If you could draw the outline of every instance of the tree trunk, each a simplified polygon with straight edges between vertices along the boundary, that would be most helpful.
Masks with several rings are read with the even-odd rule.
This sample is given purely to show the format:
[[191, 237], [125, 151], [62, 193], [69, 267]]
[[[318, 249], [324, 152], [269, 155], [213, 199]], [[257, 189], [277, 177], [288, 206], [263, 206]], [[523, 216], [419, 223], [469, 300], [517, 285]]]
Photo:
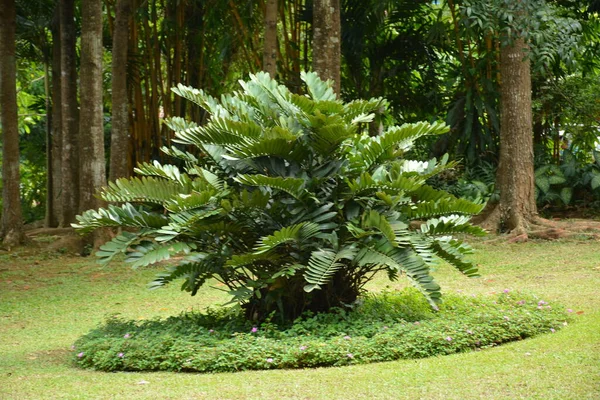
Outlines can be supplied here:
[[128, 160], [129, 158], [129, 109], [127, 82], [127, 56], [129, 36], [129, 20], [131, 12], [131, 0], [118, 0], [116, 6], [116, 12], [113, 37], [112, 60], [112, 121], [109, 176], [111, 181], [115, 180], [122, 177], [128, 177], [130, 173]]
[[523, 39], [518, 39], [511, 45], [506, 45], [501, 48], [500, 67], [501, 80], [500, 89], [501, 122], [500, 133], [500, 153], [496, 184], [500, 192], [500, 198], [499, 202], [486, 218], [482, 225], [486, 228], [493, 231], [498, 230], [508, 231], [518, 235], [525, 234], [537, 217], [537, 210], [535, 201], [534, 182], [532, 113], [530, 64], [526, 54], [527, 47]]
[[61, 106], [62, 144], [62, 187], [61, 191], [62, 211], [60, 225], [67, 228], [74, 221], [78, 210], [79, 194], [79, 165], [78, 126], [77, 83], [76, 58], [76, 34], [74, 16], [74, 0], [60, 0], [59, 4], [60, 12], [61, 67]]
[[0, 238], [6, 246], [10, 247], [20, 244], [23, 240], [23, 226], [20, 199], [19, 148], [18, 113], [16, 94], [16, 66], [15, 45], [16, 13], [14, 0], [3, 0], [0, 7], [0, 122], [2, 129], [3, 158], [2, 165], [2, 177], [3, 185], [2, 196], [3, 202], [2, 217], [0, 227]]
[[340, 7], [340, 0], [315, 0], [313, 3], [313, 68], [322, 80], [332, 80], [334, 84], [333, 89], [339, 96], [340, 90], [341, 36]]
[[47, 213], [46, 224], [49, 227], [59, 227], [62, 213], [62, 192], [61, 181], [62, 173], [61, 169], [62, 163], [62, 139], [61, 134], [62, 130], [61, 115], [61, 48], [58, 7], [51, 28], [52, 38], [52, 64], [51, 68], [52, 72], [51, 93], [52, 102], [51, 113], [51, 141], [50, 146], [47, 150], [50, 160], [50, 170], [47, 177], [49, 187], [51, 187], [47, 194], [49, 205]]
[[263, 71], [268, 72], [272, 79], [276, 79], [277, 67], [277, 22], [278, 0], [267, 0], [265, 10], [264, 46], [263, 51]]

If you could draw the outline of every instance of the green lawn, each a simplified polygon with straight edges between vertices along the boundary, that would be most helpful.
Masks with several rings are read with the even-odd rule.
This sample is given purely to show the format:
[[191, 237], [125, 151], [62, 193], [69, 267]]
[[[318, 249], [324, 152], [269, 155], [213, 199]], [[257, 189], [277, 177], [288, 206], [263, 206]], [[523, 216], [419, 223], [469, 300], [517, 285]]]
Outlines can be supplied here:
[[[308, 370], [282, 370], [220, 374], [132, 373], [105, 373], [79, 370], [70, 363], [70, 346], [80, 336], [104, 320], [106, 316], [118, 313], [129, 319], [163, 317], [221, 302], [225, 298], [219, 290], [207, 289], [193, 298], [178, 291], [177, 284], [165, 290], [148, 291], [145, 286], [156, 270], [133, 271], [119, 263], [103, 269], [92, 260], [53, 255], [40, 250], [22, 249], [11, 254], [0, 252], [0, 399], [157, 399], [400, 399], [460, 399], [481, 398], [600, 399], [600, 243], [596, 241], [560, 241], [556, 242], [531, 242], [523, 244], [477, 243], [474, 257], [480, 265], [482, 279], [466, 279], [446, 265], [434, 273], [445, 292], [462, 290], [465, 294], [499, 292], [506, 288], [529, 291], [552, 304], [555, 300], [574, 310], [575, 322], [555, 333], [478, 352], [412, 361], [401, 361], [349, 367]], [[373, 290], [381, 289], [390, 283], [382, 277], [370, 285]]]

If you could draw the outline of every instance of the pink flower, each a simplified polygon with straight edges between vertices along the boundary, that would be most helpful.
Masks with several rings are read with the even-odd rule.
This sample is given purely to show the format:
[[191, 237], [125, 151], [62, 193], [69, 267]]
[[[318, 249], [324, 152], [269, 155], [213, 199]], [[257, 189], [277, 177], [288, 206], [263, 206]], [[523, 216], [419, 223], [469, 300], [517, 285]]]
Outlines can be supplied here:
[[251, 330], [251, 333], [255, 333], [259, 330], [258, 329], [257, 327], [253, 327]]
[[351, 338], [351, 337], [347, 335], [343, 337], [343, 339], [348, 340], [352, 339]]
[[446, 341], [451, 342], [453, 339], [449, 336], [445, 338]]
[[504, 289], [503, 293], [504, 291], [504, 293], [508, 293], [511, 291], [508, 289]]
[[569, 313], [572, 313], [574, 311], [571, 309], [567, 309], [568, 314]]
[[213, 332], [214, 334], [214, 330], [212, 329], [211, 328], [208, 332], [212, 334]]
[[77, 356], [78, 358], [82, 358], [84, 356], [84, 352], [81, 352], [77, 354]]
[[352, 353], [348, 353], [347, 356], [347, 358], [352, 359], [354, 358], [354, 355]]
[[302, 351], [306, 350], [307, 348], [307, 346], [300, 346], [299, 350], [300, 349]]
[[128, 333], [127, 332], [124, 336], [125, 339], [127, 339], [131, 337], [132, 336]]
[[121, 358], [125, 357], [124, 356], [124, 354], [125, 353], [122, 352], [118, 353], [118, 357]]
[[273, 359], [271, 358], [267, 358], [266, 361], [268, 363], [272, 363], [273, 361]]
[[554, 333], [555, 331], [555, 329], [554, 328], [550, 328], [551, 333]]

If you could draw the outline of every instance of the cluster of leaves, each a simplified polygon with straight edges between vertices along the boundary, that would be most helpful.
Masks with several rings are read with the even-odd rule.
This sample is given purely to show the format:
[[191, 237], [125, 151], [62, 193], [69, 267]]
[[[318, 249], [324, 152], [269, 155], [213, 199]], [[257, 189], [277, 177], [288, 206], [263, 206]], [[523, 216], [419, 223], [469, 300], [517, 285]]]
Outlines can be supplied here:
[[539, 205], [555, 204], [569, 205], [573, 203], [579, 203], [587, 206], [595, 204], [596, 206], [600, 205], [600, 151], [592, 151], [594, 161], [589, 163], [580, 163], [572, 151], [565, 149], [563, 153], [562, 161], [560, 165], [552, 164], [546, 164], [537, 168], [535, 172], [536, 198]]
[[319, 311], [353, 302], [366, 282], [377, 272], [385, 270], [393, 280], [402, 273], [418, 288], [434, 307], [440, 302], [440, 289], [430, 274], [430, 266], [441, 258], [469, 277], [477, 274], [476, 266], [463, 259], [471, 248], [451, 236], [456, 233], [483, 234], [482, 230], [469, 224], [469, 217], [479, 212], [482, 206], [425, 185], [427, 179], [453, 166], [446, 157], [425, 162], [404, 159], [403, 155], [418, 137], [447, 132], [444, 123], [416, 123], [389, 127], [376, 136], [368, 135], [368, 125], [387, 104], [382, 98], [344, 103], [337, 99], [329, 84], [322, 81], [313, 73], [302, 73], [309, 95], [296, 95], [261, 72], [241, 84], [243, 90], [217, 100], [200, 90], [179, 86], [174, 92], [203, 107], [212, 117], [203, 127], [176, 117], [167, 122], [175, 132], [175, 142], [197, 148], [199, 157], [175, 147], [163, 149], [166, 153], [183, 161], [185, 168], [156, 163], [139, 165], [136, 171], [141, 177], [117, 180], [101, 191], [104, 200], [122, 204], [85, 212], [75, 227], [82, 233], [101, 227], [120, 227], [128, 229], [102, 247], [98, 255], [102, 262], [108, 262], [121, 252], [136, 268], [176, 258], [175, 264], [153, 282], [151, 287], [159, 287], [180, 278], [184, 280], [182, 287], [193, 295], [209, 278], [215, 278], [227, 287], [235, 302], [243, 306], [249, 318], [264, 319], [273, 309], [290, 319], [309, 309]]
[[464, 171], [453, 171], [435, 176], [428, 180], [428, 184], [437, 189], [447, 191], [457, 197], [478, 203], [484, 203], [488, 201], [498, 201], [499, 195], [495, 188], [496, 170], [496, 165], [482, 160], [480, 163], [474, 166], [467, 167]]
[[544, 333], [549, 333], [561, 328], [568, 318], [561, 307], [518, 293], [503, 293], [495, 298], [448, 295], [439, 312], [433, 312], [417, 291], [408, 289], [402, 292], [388, 292], [359, 300], [352, 311], [337, 309], [329, 313], [302, 316], [290, 326], [282, 327], [269, 321], [254, 327], [245, 319], [224, 310], [202, 314], [187, 314], [162, 320], [142, 321], [123, 321], [114, 318], [77, 341], [73, 349], [73, 357], [79, 367], [108, 371], [155, 371], [226, 372], [243, 370], [334, 366], [426, 357], [449, 354], [494, 346]]

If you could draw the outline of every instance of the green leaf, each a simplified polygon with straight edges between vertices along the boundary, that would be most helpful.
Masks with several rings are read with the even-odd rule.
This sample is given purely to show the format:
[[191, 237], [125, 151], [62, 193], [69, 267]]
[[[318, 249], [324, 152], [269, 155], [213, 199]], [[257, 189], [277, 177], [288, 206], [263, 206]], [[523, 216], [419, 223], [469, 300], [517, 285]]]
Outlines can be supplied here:
[[346, 259], [352, 261], [358, 251], [354, 248], [349, 247], [336, 252], [331, 249], [323, 249], [312, 252], [308, 263], [308, 267], [304, 277], [308, 285], [303, 286], [306, 292], [310, 292], [316, 289], [321, 289], [321, 286], [326, 284], [333, 276], [344, 264], [339, 260]]
[[197, 246], [182, 242], [171, 242], [167, 244], [161, 244], [147, 241], [141, 243], [134, 248], [133, 251], [127, 253], [127, 257], [125, 261], [132, 264], [132, 269], [155, 264], [162, 261], [168, 260], [173, 256], [180, 253], [188, 254], [193, 249]]
[[305, 183], [304, 179], [298, 178], [271, 177], [259, 174], [255, 175], [247, 175], [241, 174], [234, 178], [234, 180], [240, 183], [250, 186], [261, 186], [268, 187], [283, 191], [300, 200], [304, 192], [303, 188]]

